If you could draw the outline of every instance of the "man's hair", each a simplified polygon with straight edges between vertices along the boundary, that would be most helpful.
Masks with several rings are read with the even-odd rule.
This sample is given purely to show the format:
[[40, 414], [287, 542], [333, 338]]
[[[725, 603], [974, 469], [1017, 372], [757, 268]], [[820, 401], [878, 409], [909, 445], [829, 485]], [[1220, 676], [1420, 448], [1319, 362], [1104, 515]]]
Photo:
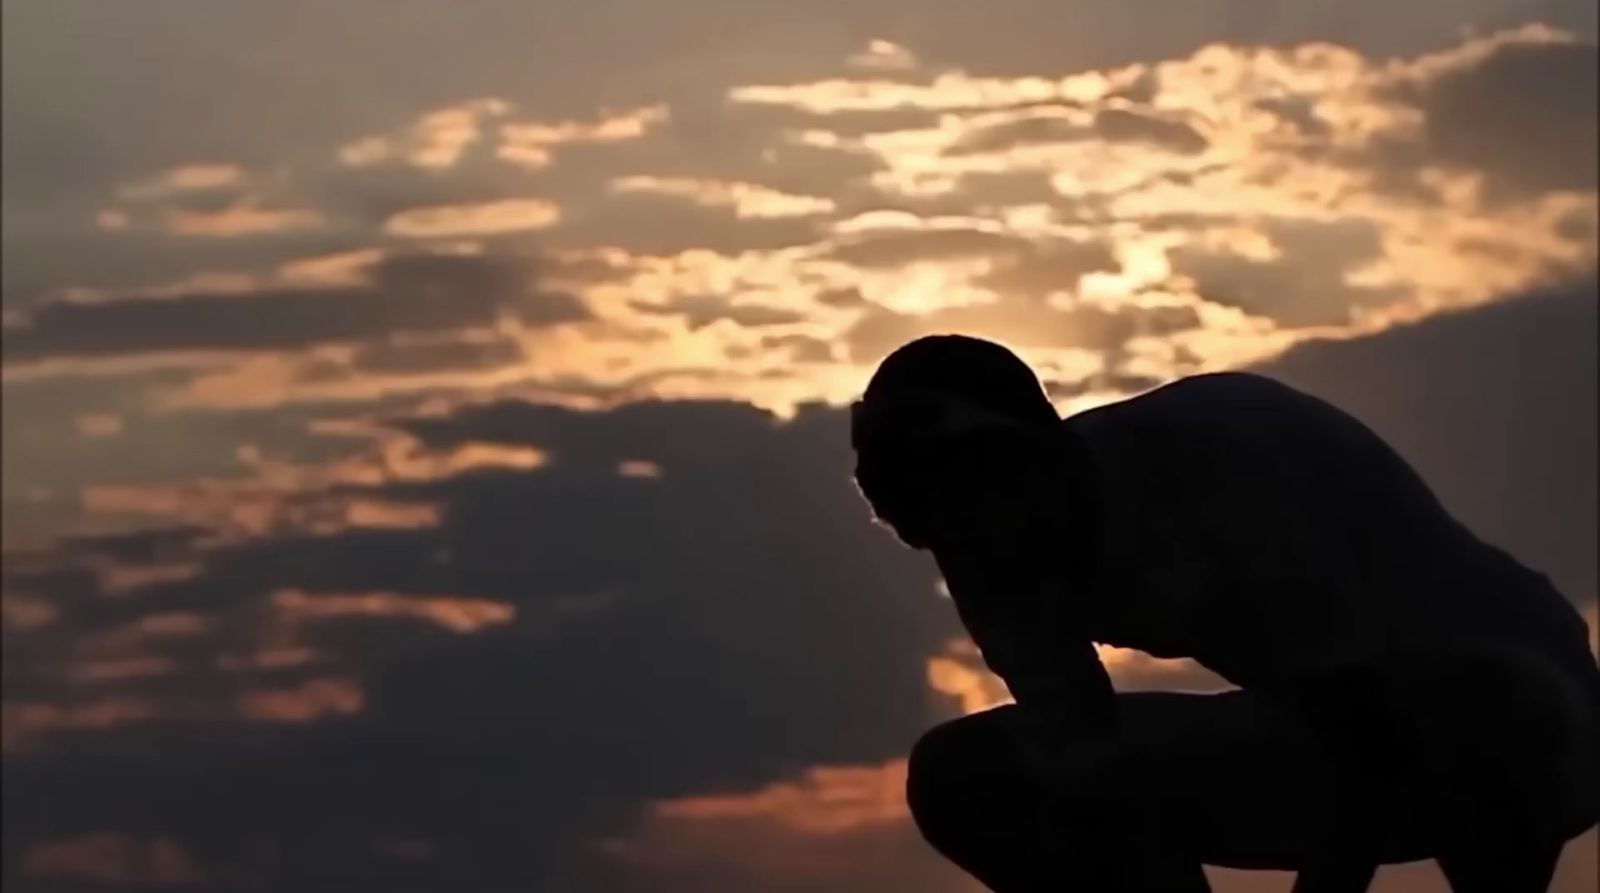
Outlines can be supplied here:
[[[996, 431], [1022, 431], [1054, 426], [1059, 419], [1033, 371], [1018, 356], [999, 344], [958, 334], [922, 337], [897, 349], [882, 362], [852, 412], [852, 445], [857, 453], [855, 480], [877, 517], [892, 527], [904, 542], [919, 549], [928, 545], [919, 525], [931, 489], [958, 484], [953, 478], [990, 470], [1007, 460], [993, 451]], [[953, 418], [958, 411], [966, 418]]]

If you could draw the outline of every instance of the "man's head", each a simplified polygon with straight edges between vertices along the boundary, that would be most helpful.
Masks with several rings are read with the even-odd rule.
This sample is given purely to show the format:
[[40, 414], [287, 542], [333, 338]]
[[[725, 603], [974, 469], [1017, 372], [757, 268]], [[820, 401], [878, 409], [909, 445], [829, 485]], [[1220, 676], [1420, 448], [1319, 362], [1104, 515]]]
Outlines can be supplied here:
[[956, 334], [924, 337], [900, 347], [880, 364], [861, 399], [852, 408], [852, 444], [857, 454], [856, 481], [877, 517], [913, 548], [928, 548], [941, 531], [956, 523], [966, 495], [1020, 469], [1030, 467], [1059, 421], [1036, 376], [1020, 358], [999, 344]]

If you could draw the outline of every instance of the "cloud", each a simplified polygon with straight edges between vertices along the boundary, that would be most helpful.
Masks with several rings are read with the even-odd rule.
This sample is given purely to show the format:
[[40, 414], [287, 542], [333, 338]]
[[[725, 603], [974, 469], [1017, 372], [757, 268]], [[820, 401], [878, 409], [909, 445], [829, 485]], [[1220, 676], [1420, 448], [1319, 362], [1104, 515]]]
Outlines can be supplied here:
[[540, 229], [551, 226], [561, 218], [558, 205], [539, 199], [502, 199], [478, 204], [434, 206], [410, 208], [392, 215], [384, 223], [385, 232], [408, 238], [433, 238], [463, 236], [480, 236]]
[[1016, 236], [984, 229], [954, 227], [871, 231], [844, 240], [832, 249], [831, 256], [836, 259], [866, 268], [898, 267], [922, 261], [938, 261], [977, 256], [1016, 254], [1027, 249], [1027, 241]]
[[1105, 108], [1096, 113], [1093, 125], [1094, 132], [1102, 138], [1111, 141], [1143, 142], [1169, 149], [1180, 154], [1190, 155], [1199, 153], [1207, 149], [1208, 141], [1188, 123], [1116, 108]]
[[1005, 298], [995, 303], [954, 307], [923, 314], [904, 314], [881, 308], [864, 313], [844, 337], [852, 357], [859, 363], [875, 362], [903, 343], [926, 334], [959, 333], [995, 339], [1021, 348], [1064, 349], [1077, 348], [1109, 352], [1136, 335], [1158, 336], [1197, 327], [1200, 319], [1192, 307], [1177, 307], [1109, 309], [1081, 303], [1060, 309], [1044, 302], [1022, 298]]
[[648, 176], [630, 176], [613, 181], [612, 190], [623, 193], [644, 193], [682, 198], [705, 207], [727, 207], [739, 218], [762, 218], [806, 216], [829, 213], [835, 209], [834, 202], [824, 198], [790, 195], [750, 183], [695, 180], [688, 178], [664, 178]]
[[804, 322], [807, 318], [804, 314], [783, 308], [753, 304], [734, 304], [729, 299], [707, 295], [692, 295], [679, 298], [669, 304], [659, 305], [635, 302], [634, 307], [645, 313], [657, 315], [682, 315], [691, 332], [725, 319], [737, 326], [748, 328], [788, 325]]
[[275, 209], [258, 207], [250, 204], [241, 204], [211, 213], [178, 211], [167, 216], [162, 225], [174, 235], [195, 237], [226, 238], [278, 233], [317, 228], [324, 223], [323, 215], [312, 209]]
[[1061, 107], [1037, 106], [1031, 108], [1022, 117], [1006, 120], [1000, 123], [975, 127], [944, 150], [946, 154], [959, 155], [1005, 151], [1022, 146], [1066, 142], [1083, 139], [1089, 136], [1089, 131], [1075, 115], [1063, 115]]
[[586, 319], [588, 311], [571, 295], [537, 291], [532, 267], [523, 259], [504, 256], [431, 254], [397, 254], [381, 257], [367, 269], [362, 283], [345, 286], [303, 287], [272, 286], [234, 291], [202, 291], [156, 296], [123, 296], [92, 302], [54, 300], [32, 309], [25, 324], [7, 327], [4, 344], [9, 364], [59, 357], [102, 357], [123, 354], [181, 351], [264, 351], [303, 348], [318, 344], [490, 325], [505, 313], [532, 325], [554, 325]]
[[1597, 102], [1596, 71], [1600, 64], [1600, 49], [1592, 42], [1508, 43], [1470, 64], [1446, 71], [1422, 86], [1418, 101], [1424, 117], [1424, 158], [1487, 173], [1493, 190], [1507, 197], [1557, 190], [1594, 191], [1600, 159], [1593, 119]]
[[1596, 527], [1595, 429], [1597, 364], [1593, 332], [1597, 323], [1594, 281], [1581, 280], [1475, 311], [1455, 314], [1355, 341], [1306, 343], [1259, 369], [1347, 408], [1389, 440], [1420, 470], [1452, 511], [1483, 537], [1547, 573], [1571, 599], [1588, 602], [1600, 591], [1592, 556]]
[[393, 163], [428, 169], [446, 169], [454, 166], [468, 149], [483, 138], [491, 122], [509, 114], [510, 104], [500, 98], [486, 98], [466, 102], [426, 113], [410, 126], [395, 134], [367, 136], [347, 144], [339, 149], [338, 158], [345, 165], [357, 168]]
[[517, 363], [525, 357], [521, 343], [515, 339], [498, 337], [486, 340], [448, 340], [390, 341], [364, 344], [349, 360], [349, 370], [354, 373], [395, 374], [414, 374], [450, 370], [499, 368]]
[[[924, 2], [888, 34], [880, 5], [852, 6], [819, 32], [771, 3], [641, 5], [626, 38], [605, 5], [437, 11], [353, 1], [308, 12], [289, 6], [196, 17], [187, 9], [7, 11], [6, 90], [6, 746], [6, 848], [42, 842], [84, 865], [81, 834], [117, 832], [111, 862], [185, 861], [212, 879], [248, 876], [271, 888], [655, 890], [828, 889], [965, 889], [924, 847], [887, 800], [908, 741], [963, 700], [990, 699], [926, 565], [869, 527], [847, 478], [842, 414], [807, 402], [854, 396], [876, 357], [918, 333], [961, 329], [1017, 343], [1063, 406], [1087, 406], [1188, 373], [1287, 356], [1267, 369], [1350, 406], [1398, 443], [1476, 530], [1549, 572], [1575, 598], [1592, 597], [1593, 486], [1592, 301], [1516, 299], [1531, 283], [1592, 265], [1594, 204], [1592, 121], [1591, 40], [1500, 27], [1527, 17], [1503, 6], [1313, 5], [1265, 18], [1203, 1], [1154, 19], [1137, 8]], [[1122, 685], [1193, 682], [1193, 667], [1109, 653]], [[1592, 3], [1541, 7], [1588, 35]], [[532, 269], [522, 244], [536, 228], [553, 259]], [[172, 47], [155, 68], [127, 54]], [[88, 523], [102, 535], [51, 539]], [[739, 401], [797, 413], [786, 422]]]
[[1116, 271], [1121, 265], [1108, 245], [1097, 242], [1078, 242], [1062, 240], [1044, 245], [1037, 245], [979, 279], [978, 283], [1001, 293], [1042, 298], [1054, 292], [1075, 292], [1082, 276], [1095, 271]]
[[[510, 402], [395, 421], [430, 450], [446, 453], [465, 445], [536, 446], [549, 460], [532, 469], [480, 468], [437, 479], [343, 488], [365, 498], [439, 504], [437, 527], [273, 534], [229, 545], [198, 545], [205, 572], [189, 580], [153, 583], [117, 603], [49, 591], [78, 631], [116, 629], [150, 614], [203, 611], [230, 635], [200, 638], [176, 678], [198, 687], [207, 649], [233, 654], [303, 644], [355, 670], [360, 695], [314, 665], [272, 684], [250, 683], [240, 718], [300, 724], [264, 764], [256, 756], [230, 771], [230, 721], [211, 714], [208, 733], [191, 744], [151, 752], [139, 775], [57, 775], [47, 754], [7, 762], [8, 835], [73, 825], [76, 816], [96, 815], [131, 833], [158, 826], [198, 833], [297, 835], [277, 807], [314, 792], [319, 814], [293, 820], [308, 835], [334, 834], [330, 846], [366, 846], [331, 829], [392, 824], [457, 856], [417, 870], [443, 873], [501, 858], [503, 813], [482, 797], [491, 789], [517, 792], [515, 808], [547, 844], [525, 853], [529, 872], [551, 871], [598, 820], [615, 830], [621, 816], [590, 804], [688, 796], [764, 783], [794, 764], [876, 762], [895, 758], [939, 709], [924, 687], [923, 656], [950, 638], [953, 621], [932, 593], [932, 569], [871, 527], [851, 486], [842, 413], [815, 408], [784, 424], [740, 404], [645, 403], [597, 414]], [[124, 752], [172, 720], [168, 701], [154, 699], [149, 714], [89, 743]], [[79, 547], [166, 558], [183, 541], [175, 533], [163, 539], [92, 542]], [[482, 617], [469, 646], [450, 647], [426, 624], [394, 625], [410, 614], [452, 624]], [[308, 849], [296, 855], [271, 878], [307, 881], [325, 868]], [[151, 800], [147, 784], [193, 792], [193, 806]], [[407, 793], [399, 812], [381, 804], [364, 778]], [[289, 640], [263, 617], [312, 618]], [[145, 804], [141, 812], [103, 812], [106, 796]], [[659, 473], [643, 477], [616, 474], [623, 462], [649, 462]], [[476, 613], [478, 604], [515, 606], [515, 616]], [[373, 735], [395, 742], [374, 755], [363, 742]], [[228, 792], [225, 811], [203, 792]], [[819, 662], [815, 642], [837, 643]], [[517, 754], [511, 776], [500, 754]]]
[[502, 160], [528, 167], [539, 168], [551, 164], [551, 151], [558, 146], [579, 143], [612, 143], [639, 139], [652, 127], [669, 119], [669, 112], [666, 106], [658, 104], [610, 114], [593, 123], [569, 121], [555, 123], [537, 122], [508, 122], [500, 126], [499, 143], [496, 153]]
[[848, 59], [848, 63], [855, 67], [867, 70], [905, 70], [915, 68], [918, 63], [913, 53], [907, 48], [888, 40], [877, 38], [869, 41], [866, 47]]
[[1394, 301], [1400, 293], [1400, 286], [1380, 287], [1354, 284], [1352, 280], [1365, 264], [1383, 257], [1381, 231], [1370, 221], [1357, 218], [1327, 222], [1289, 219], [1266, 221], [1261, 228], [1270, 243], [1271, 259], [1253, 258], [1226, 247], [1216, 250], [1183, 245], [1168, 254], [1174, 273], [1192, 278], [1196, 291], [1210, 301], [1239, 308], [1293, 327], [1348, 324], [1357, 311]]
[[761, 342], [762, 347], [768, 350], [786, 350], [793, 361], [800, 363], [826, 363], [835, 361], [833, 344], [828, 341], [803, 334], [790, 334], [763, 338]]
[[370, 616], [375, 617], [411, 617], [433, 623], [452, 632], [470, 633], [487, 627], [511, 622], [515, 616], [514, 605], [489, 600], [455, 599], [442, 597], [422, 598], [384, 592], [311, 595], [292, 588], [272, 593], [273, 605], [289, 617], [326, 618]]
[[207, 192], [234, 186], [244, 178], [244, 170], [236, 164], [218, 163], [197, 163], [178, 166], [146, 179], [125, 185], [119, 192], [125, 198], [135, 200], [147, 200], [194, 192]]
[[[800, 876], [852, 882], [866, 853], [926, 854], [870, 795], [918, 730], [954, 706], [929, 684], [930, 660], [948, 657], [955, 620], [933, 591], [932, 567], [872, 528], [849, 482], [843, 413], [814, 406], [787, 423], [737, 403], [642, 403], [593, 413], [507, 400], [390, 421], [428, 453], [446, 456], [464, 448], [535, 449], [538, 463], [459, 465], [441, 474], [320, 485], [354, 498], [437, 505], [433, 522], [413, 528], [280, 529], [217, 544], [180, 529], [67, 543], [67, 555], [111, 555], [124, 565], [198, 559], [203, 572], [185, 580], [153, 580], [127, 599], [99, 598], [95, 576], [31, 575], [8, 559], [8, 589], [30, 589], [61, 613], [32, 636], [136, 629], [144, 618], [202, 613], [208, 624], [177, 638], [141, 633], [130, 653], [179, 660], [172, 675], [103, 681], [93, 698], [74, 700], [39, 681], [7, 688], [31, 699], [42, 746], [6, 760], [7, 832], [18, 843], [107, 829], [180, 841], [208, 871], [221, 864], [280, 886], [314, 887], [335, 860], [371, 883], [404, 875], [416, 886], [458, 889], [561, 877], [749, 877], [746, 856], [711, 845], [739, 827], [777, 861], [834, 853], [851, 862]], [[1528, 524], [1511, 548], [1580, 592], [1594, 500], [1573, 484], [1592, 463], [1593, 396], [1571, 385], [1593, 379], [1592, 289], [1580, 284], [1566, 297], [1520, 299], [1368, 339], [1307, 345], [1266, 371], [1339, 400], [1396, 442], [1474, 527], [1493, 539]], [[1190, 672], [1111, 656], [1125, 683], [1167, 685]], [[8, 673], [53, 653], [8, 637]], [[227, 843], [252, 837], [277, 841], [284, 858], [266, 862]], [[383, 840], [426, 840], [428, 858], [393, 857]], [[268, 621], [315, 604], [323, 616], [287, 631]], [[206, 694], [207, 713], [172, 700], [173, 687]], [[274, 671], [252, 657], [277, 652], [301, 655]], [[932, 861], [903, 868], [907, 877], [946, 877]], [[626, 462], [650, 462], [655, 476], [618, 475]], [[1497, 523], [1505, 493], [1528, 494]], [[468, 635], [437, 624], [475, 622], [491, 617]], [[293, 591], [287, 610], [272, 594]]]

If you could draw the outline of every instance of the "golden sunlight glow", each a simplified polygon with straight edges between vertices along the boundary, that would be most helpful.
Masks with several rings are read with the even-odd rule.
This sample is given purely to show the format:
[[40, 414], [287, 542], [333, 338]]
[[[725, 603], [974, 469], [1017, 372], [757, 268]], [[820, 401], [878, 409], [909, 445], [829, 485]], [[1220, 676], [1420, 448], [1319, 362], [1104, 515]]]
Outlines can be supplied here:
[[746, 794], [695, 797], [658, 801], [653, 808], [656, 816], [667, 819], [695, 821], [766, 819], [801, 833], [819, 835], [850, 833], [866, 826], [899, 823], [907, 817], [904, 799], [906, 761], [900, 758], [878, 766], [841, 767], [819, 766], [808, 769], [798, 781], [780, 782]]
[[966, 639], [950, 642], [945, 654], [927, 660], [927, 677], [929, 685], [935, 692], [955, 698], [963, 715], [975, 714], [1013, 701], [1003, 682], [984, 666], [976, 648]]
[[384, 224], [384, 229], [391, 234], [411, 238], [432, 238], [497, 234], [550, 227], [561, 218], [559, 206], [546, 200], [525, 198], [500, 200], [477, 204], [436, 206], [407, 209], [391, 216]]
[[706, 207], [723, 207], [731, 209], [737, 217], [756, 219], [818, 215], [832, 212], [836, 206], [832, 200], [810, 196], [791, 195], [751, 183], [685, 178], [668, 178], [649, 176], [628, 176], [614, 180], [610, 187], [614, 192], [651, 194], [681, 198]]

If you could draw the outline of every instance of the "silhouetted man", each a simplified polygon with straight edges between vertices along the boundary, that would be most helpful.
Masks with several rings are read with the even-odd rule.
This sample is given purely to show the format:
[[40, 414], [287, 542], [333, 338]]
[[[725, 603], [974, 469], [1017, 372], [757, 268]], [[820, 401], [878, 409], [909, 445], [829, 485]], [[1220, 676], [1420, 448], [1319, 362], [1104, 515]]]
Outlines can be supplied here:
[[[1203, 375], [1061, 421], [1026, 364], [998, 344], [941, 335], [906, 344], [883, 362], [852, 414], [857, 482], [878, 517], [909, 546], [932, 552], [970, 636], [1017, 703], [944, 724], [927, 733], [912, 751], [907, 796], [918, 827], [938, 851], [1001, 893], [1206, 891], [1201, 864], [1295, 870], [1299, 893], [1363, 891], [1380, 863], [1436, 858], [1458, 893], [1527, 893], [1546, 889], [1563, 844], [1595, 818], [1600, 682], [1583, 620], [1550, 583], [1456, 523], [1409, 465], [1363, 424], [1326, 403], [1265, 378], [1241, 374]], [[1115, 693], [1092, 643], [1132, 647], [1162, 658], [1190, 657], [1240, 688], [1220, 694]]]

